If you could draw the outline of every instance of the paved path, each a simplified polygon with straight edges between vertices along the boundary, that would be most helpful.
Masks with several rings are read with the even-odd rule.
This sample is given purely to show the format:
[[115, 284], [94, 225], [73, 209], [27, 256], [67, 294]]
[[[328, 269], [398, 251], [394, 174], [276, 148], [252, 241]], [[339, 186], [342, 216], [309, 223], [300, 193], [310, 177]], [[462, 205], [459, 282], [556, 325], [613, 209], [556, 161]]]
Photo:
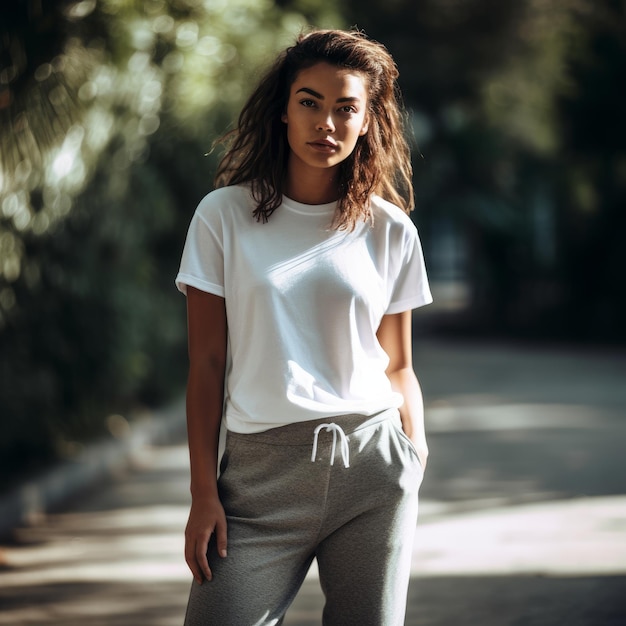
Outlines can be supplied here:
[[[427, 397], [431, 458], [422, 491], [422, 511], [413, 553], [413, 574], [406, 625], [410, 626], [626, 626], [626, 471], [623, 453], [626, 431], [626, 354], [428, 341], [417, 345], [416, 364]], [[18, 531], [14, 544], [0, 547], [0, 625], [77, 626], [173, 626], [181, 623], [189, 580], [182, 556], [182, 534], [188, 506], [187, 454], [183, 443], [174, 443], [145, 451], [134, 470], [33, 527]], [[313, 570], [285, 620], [285, 626], [320, 625], [321, 595]]]

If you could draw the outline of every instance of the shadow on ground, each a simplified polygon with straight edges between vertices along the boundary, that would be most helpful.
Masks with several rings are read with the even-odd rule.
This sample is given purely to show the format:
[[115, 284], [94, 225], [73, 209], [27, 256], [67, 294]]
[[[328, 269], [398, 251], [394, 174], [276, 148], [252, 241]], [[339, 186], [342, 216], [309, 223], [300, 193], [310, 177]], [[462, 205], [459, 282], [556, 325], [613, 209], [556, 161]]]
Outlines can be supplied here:
[[[557, 578], [540, 576], [511, 576], [507, 577], [446, 577], [426, 579], [414, 578], [411, 583], [406, 624], [410, 626], [623, 626], [626, 622], [626, 606], [623, 591], [626, 587], [626, 576]], [[32, 626], [172, 626], [181, 624], [188, 585], [181, 583], [140, 584], [60, 583], [34, 587], [13, 588], [10, 595], [0, 591], [0, 624]], [[284, 622], [284, 626], [319, 626], [321, 619], [320, 591], [316, 580], [307, 580]], [[4, 621], [2, 614], [11, 616], [11, 621]]]

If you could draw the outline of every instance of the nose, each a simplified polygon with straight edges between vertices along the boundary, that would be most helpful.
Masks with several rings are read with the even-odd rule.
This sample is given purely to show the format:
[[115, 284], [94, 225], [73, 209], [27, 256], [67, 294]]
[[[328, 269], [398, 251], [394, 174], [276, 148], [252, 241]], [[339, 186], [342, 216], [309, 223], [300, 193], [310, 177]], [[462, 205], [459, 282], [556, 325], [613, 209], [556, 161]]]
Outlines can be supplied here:
[[335, 131], [335, 126], [333, 122], [332, 117], [330, 113], [324, 113], [322, 112], [316, 126], [317, 130], [326, 132], [331, 133]]

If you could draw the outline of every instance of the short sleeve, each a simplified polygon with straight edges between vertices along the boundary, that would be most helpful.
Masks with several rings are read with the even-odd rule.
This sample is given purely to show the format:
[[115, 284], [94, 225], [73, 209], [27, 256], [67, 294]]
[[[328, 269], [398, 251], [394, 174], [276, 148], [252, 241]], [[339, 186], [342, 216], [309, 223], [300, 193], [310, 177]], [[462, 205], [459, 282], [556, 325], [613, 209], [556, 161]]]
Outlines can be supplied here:
[[401, 258], [393, 284], [390, 301], [385, 314], [398, 313], [416, 308], [431, 303], [433, 299], [431, 294], [420, 240], [416, 228], [411, 222], [404, 232]]
[[179, 271], [175, 280], [176, 286], [182, 293], [186, 294], [188, 285], [223, 298], [225, 293], [224, 282], [224, 260], [223, 227], [219, 212], [212, 209], [208, 195], [199, 205], [190, 223], [182, 255]]

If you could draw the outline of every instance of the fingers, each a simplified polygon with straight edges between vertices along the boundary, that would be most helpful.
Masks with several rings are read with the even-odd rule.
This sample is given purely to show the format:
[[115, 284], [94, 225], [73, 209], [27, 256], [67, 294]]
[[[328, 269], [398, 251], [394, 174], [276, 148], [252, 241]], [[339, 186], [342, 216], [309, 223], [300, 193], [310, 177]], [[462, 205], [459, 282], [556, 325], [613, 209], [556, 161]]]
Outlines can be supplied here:
[[[186, 539], [185, 552], [185, 560], [195, 580], [198, 584], [202, 584], [204, 575], [201, 564], [197, 557], [197, 541], [190, 538]], [[204, 558], [206, 561], [206, 554]], [[208, 561], [207, 563], [207, 569], [208, 567]]]
[[[195, 548], [195, 561], [197, 566], [206, 580], [210, 581], [212, 578], [212, 573], [208, 563], [207, 555], [209, 538], [210, 538], [210, 534], [206, 534], [196, 541]], [[195, 578], [199, 584], [202, 584], [202, 577], [199, 579]]]
[[194, 536], [190, 534], [186, 538], [185, 553], [185, 559], [192, 573], [195, 580], [198, 584], [202, 584], [203, 580], [212, 580], [212, 572], [210, 568], [207, 556], [209, 542], [211, 534], [215, 533], [216, 542], [218, 554], [224, 559], [227, 555], [227, 527], [225, 519], [221, 519], [216, 522], [215, 528], [211, 531], [206, 531]]
[[215, 530], [218, 554], [224, 559], [227, 555], [227, 527], [225, 519], [220, 519], [216, 524]]
[[204, 578], [211, 580], [212, 574], [208, 564], [207, 555], [206, 557], [211, 530], [207, 530], [203, 532], [193, 532], [189, 527], [185, 534], [185, 559], [188, 566], [192, 573], [195, 580], [198, 584], [202, 584]]

